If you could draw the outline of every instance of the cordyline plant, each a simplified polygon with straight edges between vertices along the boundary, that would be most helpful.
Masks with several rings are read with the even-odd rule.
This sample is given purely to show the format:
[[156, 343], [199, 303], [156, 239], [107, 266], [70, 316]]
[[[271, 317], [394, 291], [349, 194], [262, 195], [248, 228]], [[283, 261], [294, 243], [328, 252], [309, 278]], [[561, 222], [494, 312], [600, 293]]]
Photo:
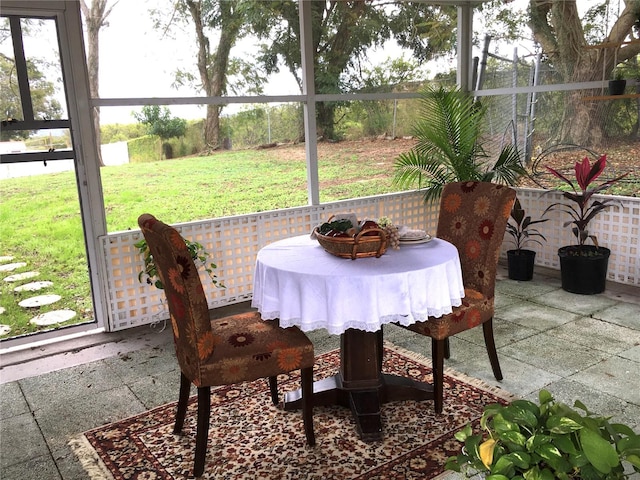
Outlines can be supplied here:
[[455, 438], [464, 443], [461, 454], [448, 459], [444, 468], [462, 473], [468, 477], [483, 478], [487, 480], [574, 480], [620, 480], [629, 478], [634, 472], [640, 472], [640, 436], [627, 425], [609, 422], [609, 418], [593, 415], [582, 402], [576, 400], [573, 408], [555, 400], [548, 391], [542, 389], [539, 393], [539, 405], [526, 400], [515, 400], [507, 405], [493, 404], [485, 406], [480, 422], [482, 433], [474, 434], [470, 425], [455, 434]]
[[570, 215], [572, 219], [562, 225], [566, 227], [573, 224], [572, 231], [578, 240], [579, 246], [583, 246], [588, 238], [592, 240], [595, 246], [599, 247], [596, 236], [589, 234], [588, 227], [590, 221], [599, 213], [609, 207], [611, 202], [616, 200], [612, 198], [601, 200], [592, 200], [592, 196], [608, 188], [629, 174], [629, 172], [590, 188], [591, 183], [599, 177], [606, 167], [606, 155], [602, 155], [592, 166], [587, 156], [575, 165], [575, 174], [577, 185], [561, 173], [547, 166], [546, 169], [571, 187], [572, 192], [563, 191], [562, 195], [567, 199], [575, 202], [575, 206], [562, 203], [554, 203], [547, 207], [543, 214], [553, 210], [559, 210]]
[[534, 237], [540, 238], [546, 241], [544, 235], [534, 228], [531, 228], [532, 225], [548, 221], [549, 219], [532, 220], [530, 216], [526, 214], [517, 197], [510, 213], [510, 220], [506, 227], [508, 233], [512, 236], [516, 251], [520, 251], [530, 242], [536, 243], [542, 245], [541, 241]]

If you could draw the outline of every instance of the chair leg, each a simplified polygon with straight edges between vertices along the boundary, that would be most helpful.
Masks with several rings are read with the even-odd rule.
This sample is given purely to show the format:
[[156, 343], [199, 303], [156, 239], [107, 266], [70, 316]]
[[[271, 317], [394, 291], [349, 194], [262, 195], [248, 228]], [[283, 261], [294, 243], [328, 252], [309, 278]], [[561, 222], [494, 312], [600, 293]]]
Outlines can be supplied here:
[[444, 370], [444, 355], [446, 348], [446, 339], [437, 340], [432, 338], [432, 363], [433, 377], [434, 399], [434, 407], [436, 413], [442, 413], [443, 407]]
[[198, 387], [198, 409], [197, 420], [196, 443], [194, 467], [193, 473], [195, 477], [201, 476], [204, 471], [208, 439], [208, 435], [210, 416], [210, 387]]
[[271, 397], [273, 404], [277, 406], [279, 402], [279, 399], [277, 385], [277, 376], [273, 376], [268, 378], [271, 396]]
[[449, 359], [450, 357], [450, 341], [448, 336], [444, 341], [444, 357], [445, 359]]
[[301, 369], [302, 404], [303, 422], [307, 443], [311, 446], [315, 446], [315, 438], [313, 420], [313, 367], [309, 367]]
[[190, 390], [191, 382], [181, 371], [180, 385], [179, 398], [177, 408], [173, 433], [178, 435], [182, 430], [186, 414], [187, 407]]
[[493, 320], [492, 318], [484, 323], [483, 324], [483, 332], [487, 351], [494, 375], [497, 380], [501, 381], [503, 378], [496, 349], [493, 331]]

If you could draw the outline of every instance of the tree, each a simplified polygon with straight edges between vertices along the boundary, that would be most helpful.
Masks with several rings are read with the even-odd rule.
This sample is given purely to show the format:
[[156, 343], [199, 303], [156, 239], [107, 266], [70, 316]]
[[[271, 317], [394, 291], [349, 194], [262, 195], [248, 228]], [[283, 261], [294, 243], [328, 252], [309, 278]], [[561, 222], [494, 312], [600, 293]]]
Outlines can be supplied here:
[[186, 120], [176, 117], [171, 117], [170, 110], [166, 107], [161, 108], [157, 105], [148, 105], [142, 107], [141, 113], [133, 113], [136, 120], [146, 125], [148, 129], [148, 134], [159, 136], [162, 140], [166, 140], [184, 135], [186, 130]]
[[[609, 78], [617, 63], [622, 63], [634, 58], [640, 53], [640, 43], [620, 45], [625, 40], [633, 37], [633, 28], [640, 20], [640, 0], [624, 0], [624, 8], [613, 22], [609, 31], [593, 36], [602, 38], [600, 44], [612, 46], [605, 48], [587, 48], [594, 25], [605, 25], [606, 3], [593, 7], [585, 16], [585, 23], [580, 19], [576, 1], [564, 1], [530, 0], [529, 7], [530, 16], [528, 24], [535, 39], [540, 45], [548, 60], [560, 73], [565, 83], [593, 81]], [[571, 122], [562, 122], [567, 128], [562, 134], [562, 139], [568, 139], [579, 144], [598, 144], [602, 141], [604, 124], [597, 121], [603, 112], [604, 104], [600, 102], [583, 102], [579, 91], [566, 96], [565, 111], [573, 112]]]
[[[454, 7], [437, 7], [414, 2], [398, 2], [394, 7], [384, 0], [362, 1], [311, 1], [312, 29], [316, 93], [323, 94], [355, 91], [347, 80], [350, 70], [358, 68], [358, 63], [366, 59], [368, 48], [382, 45], [394, 35], [400, 46], [412, 49], [418, 59], [426, 61], [454, 48], [454, 30], [456, 11]], [[260, 59], [268, 73], [278, 72], [281, 59], [302, 89], [299, 21], [297, 5], [293, 2], [274, 1], [264, 3], [265, 14], [259, 17], [253, 25], [255, 32], [269, 43], [262, 46]], [[322, 102], [317, 105], [317, 134], [328, 139], [335, 139], [335, 116], [336, 102]]]
[[[351, 87], [362, 93], [382, 93], [396, 91], [403, 89], [410, 85], [418, 85], [426, 79], [426, 72], [421, 66], [417, 59], [407, 59], [403, 57], [394, 59], [388, 58], [381, 64], [370, 67], [366, 66], [348, 73], [348, 82]], [[375, 101], [359, 101], [350, 103], [349, 115], [362, 125], [364, 135], [379, 135], [383, 133], [390, 133], [387, 129], [392, 124], [397, 103], [389, 100], [379, 100]]]
[[[60, 119], [62, 114], [62, 108], [58, 100], [54, 99], [55, 89], [54, 83], [47, 80], [42, 72], [46, 66], [42, 60], [28, 59], [27, 67], [34, 117], [42, 119]], [[0, 53], [0, 112], [3, 120], [23, 119], [22, 110], [14, 59]], [[14, 131], [2, 129], [1, 136], [2, 141], [28, 138], [31, 131], [18, 130]]]
[[[226, 1], [214, 2], [199, 0], [177, 0], [174, 4], [172, 14], [168, 20], [164, 20], [166, 13], [158, 10], [153, 11], [156, 27], [168, 32], [174, 24], [181, 23], [194, 28], [197, 51], [198, 88], [204, 91], [205, 95], [211, 97], [223, 96], [227, 93], [228, 76], [238, 70], [246, 69], [246, 64], [231, 58], [230, 53], [237, 41], [247, 34], [247, 21], [257, 2], [249, 0]], [[204, 128], [205, 150], [210, 151], [220, 148], [220, 114], [223, 106], [208, 104]], [[194, 76], [188, 72], [177, 71], [176, 76], [176, 85], [194, 81]], [[246, 78], [254, 81], [253, 85], [259, 85], [262, 80], [258, 76], [251, 78], [248, 74]], [[212, 48], [214, 35], [217, 35], [217, 43]]]
[[133, 114], [137, 121], [146, 125], [148, 134], [160, 137], [163, 142], [162, 148], [166, 158], [172, 158], [171, 150], [166, 141], [172, 138], [184, 136], [187, 124], [186, 120], [176, 117], [172, 117], [168, 108], [155, 105], [147, 105], [142, 107], [142, 112]]
[[[558, 75], [562, 83], [598, 81], [609, 79], [616, 64], [628, 63], [640, 53], [640, 43], [621, 44], [626, 40], [638, 39], [640, 35], [640, 0], [623, 0], [616, 2], [604, 0], [592, 5], [581, 17], [576, 0], [529, 0], [527, 13], [515, 14], [511, 1], [505, 8], [503, 0], [494, 1], [482, 7], [491, 19], [488, 23], [491, 29], [506, 32], [509, 39], [521, 35], [531, 35], [542, 51], [542, 58]], [[575, 143], [585, 145], [600, 145], [607, 127], [605, 119], [610, 107], [606, 101], [585, 101], [582, 97], [601, 94], [597, 91], [572, 91], [562, 96], [562, 118], [559, 122], [556, 141], [563, 143]], [[613, 10], [621, 6], [620, 12]]]
[[[118, 2], [116, 1], [111, 7], [107, 8], [108, 0], [92, 0], [91, 7], [88, 6], [86, 0], [80, 0], [80, 6], [84, 18], [87, 35], [87, 64], [89, 80], [90, 94], [93, 98], [99, 98], [99, 33], [101, 28], [108, 26], [107, 19], [113, 8]], [[98, 148], [97, 152], [100, 166], [104, 166], [100, 149], [101, 142], [100, 129], [100, 111], [99, 107], [95, 107], [93, 113], [94, 127], [96, 142]]]

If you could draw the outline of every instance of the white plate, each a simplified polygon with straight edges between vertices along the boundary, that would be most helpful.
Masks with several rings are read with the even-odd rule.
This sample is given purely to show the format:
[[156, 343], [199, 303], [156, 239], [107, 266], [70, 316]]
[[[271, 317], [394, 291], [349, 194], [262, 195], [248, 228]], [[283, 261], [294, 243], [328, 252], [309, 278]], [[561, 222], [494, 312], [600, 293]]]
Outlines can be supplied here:
[[407, 245], [420, 244], [429, 242], [434, 239], [433, 238], [432, 236], [427, 234], [426, 237], [418, 239], [400, 239], [399, 242], [402, 245]]

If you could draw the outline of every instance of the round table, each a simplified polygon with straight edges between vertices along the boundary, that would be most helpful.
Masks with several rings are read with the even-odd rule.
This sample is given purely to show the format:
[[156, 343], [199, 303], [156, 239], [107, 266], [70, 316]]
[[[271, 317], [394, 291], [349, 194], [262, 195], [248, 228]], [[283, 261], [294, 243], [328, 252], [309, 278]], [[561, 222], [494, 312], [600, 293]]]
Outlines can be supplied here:
[[350, 328], [373, 332], [379, 330], [382, 324], [394, 322], [405, 325], [451, 313], [452, 307], [460, 305], [464, 292], [458, 250], [451, 244], [437, 238], [421, 244], [404, 245], [398, 250], [389, 249], [381, 258], [370, 257], [353, 260], [337, 257], [325, 252], [318, 242], [306, 236], [299, 236], [275, 242], [259, 250], [255, 267], [252, 306], [257, 307], [264, 319], [279, 319], [282, 327], [297, 325], [305, 332], [325, 327], [331, 334], [341, 334]]
[[[379, 258], [371, 257], [352, 260], [334, 256], [325, 251], [316, 241], [305, 235], [277, 241], [261, 249], [257, 256], [254, 278], [252, 306], [257, 308], [265, 320], [278, 318], [282, 327], [297, 326], [306, 331], [323, 328], [334, 334], [341, 334], [341, 370], [336, 376], [316, 382], [314, 386], [314, 405], [340, 404], [351, 408], [360, 436], [367, 441], [381, 439], [380, 404], [390, 401], [412, 399], [421, 400], [433, 398], [432, 385], [382, 373], [382, 325], [393, 322], [405, 325], [450, 313], [453, 307], [461, 305], [464, 292], [458, 250], [448, 242], [435, 238], [428, 242], [400, 246], [399, 250], [390, 249]], [[292, 392], [285, 397], [285, 409], [300, 408], [300, 392]]]

